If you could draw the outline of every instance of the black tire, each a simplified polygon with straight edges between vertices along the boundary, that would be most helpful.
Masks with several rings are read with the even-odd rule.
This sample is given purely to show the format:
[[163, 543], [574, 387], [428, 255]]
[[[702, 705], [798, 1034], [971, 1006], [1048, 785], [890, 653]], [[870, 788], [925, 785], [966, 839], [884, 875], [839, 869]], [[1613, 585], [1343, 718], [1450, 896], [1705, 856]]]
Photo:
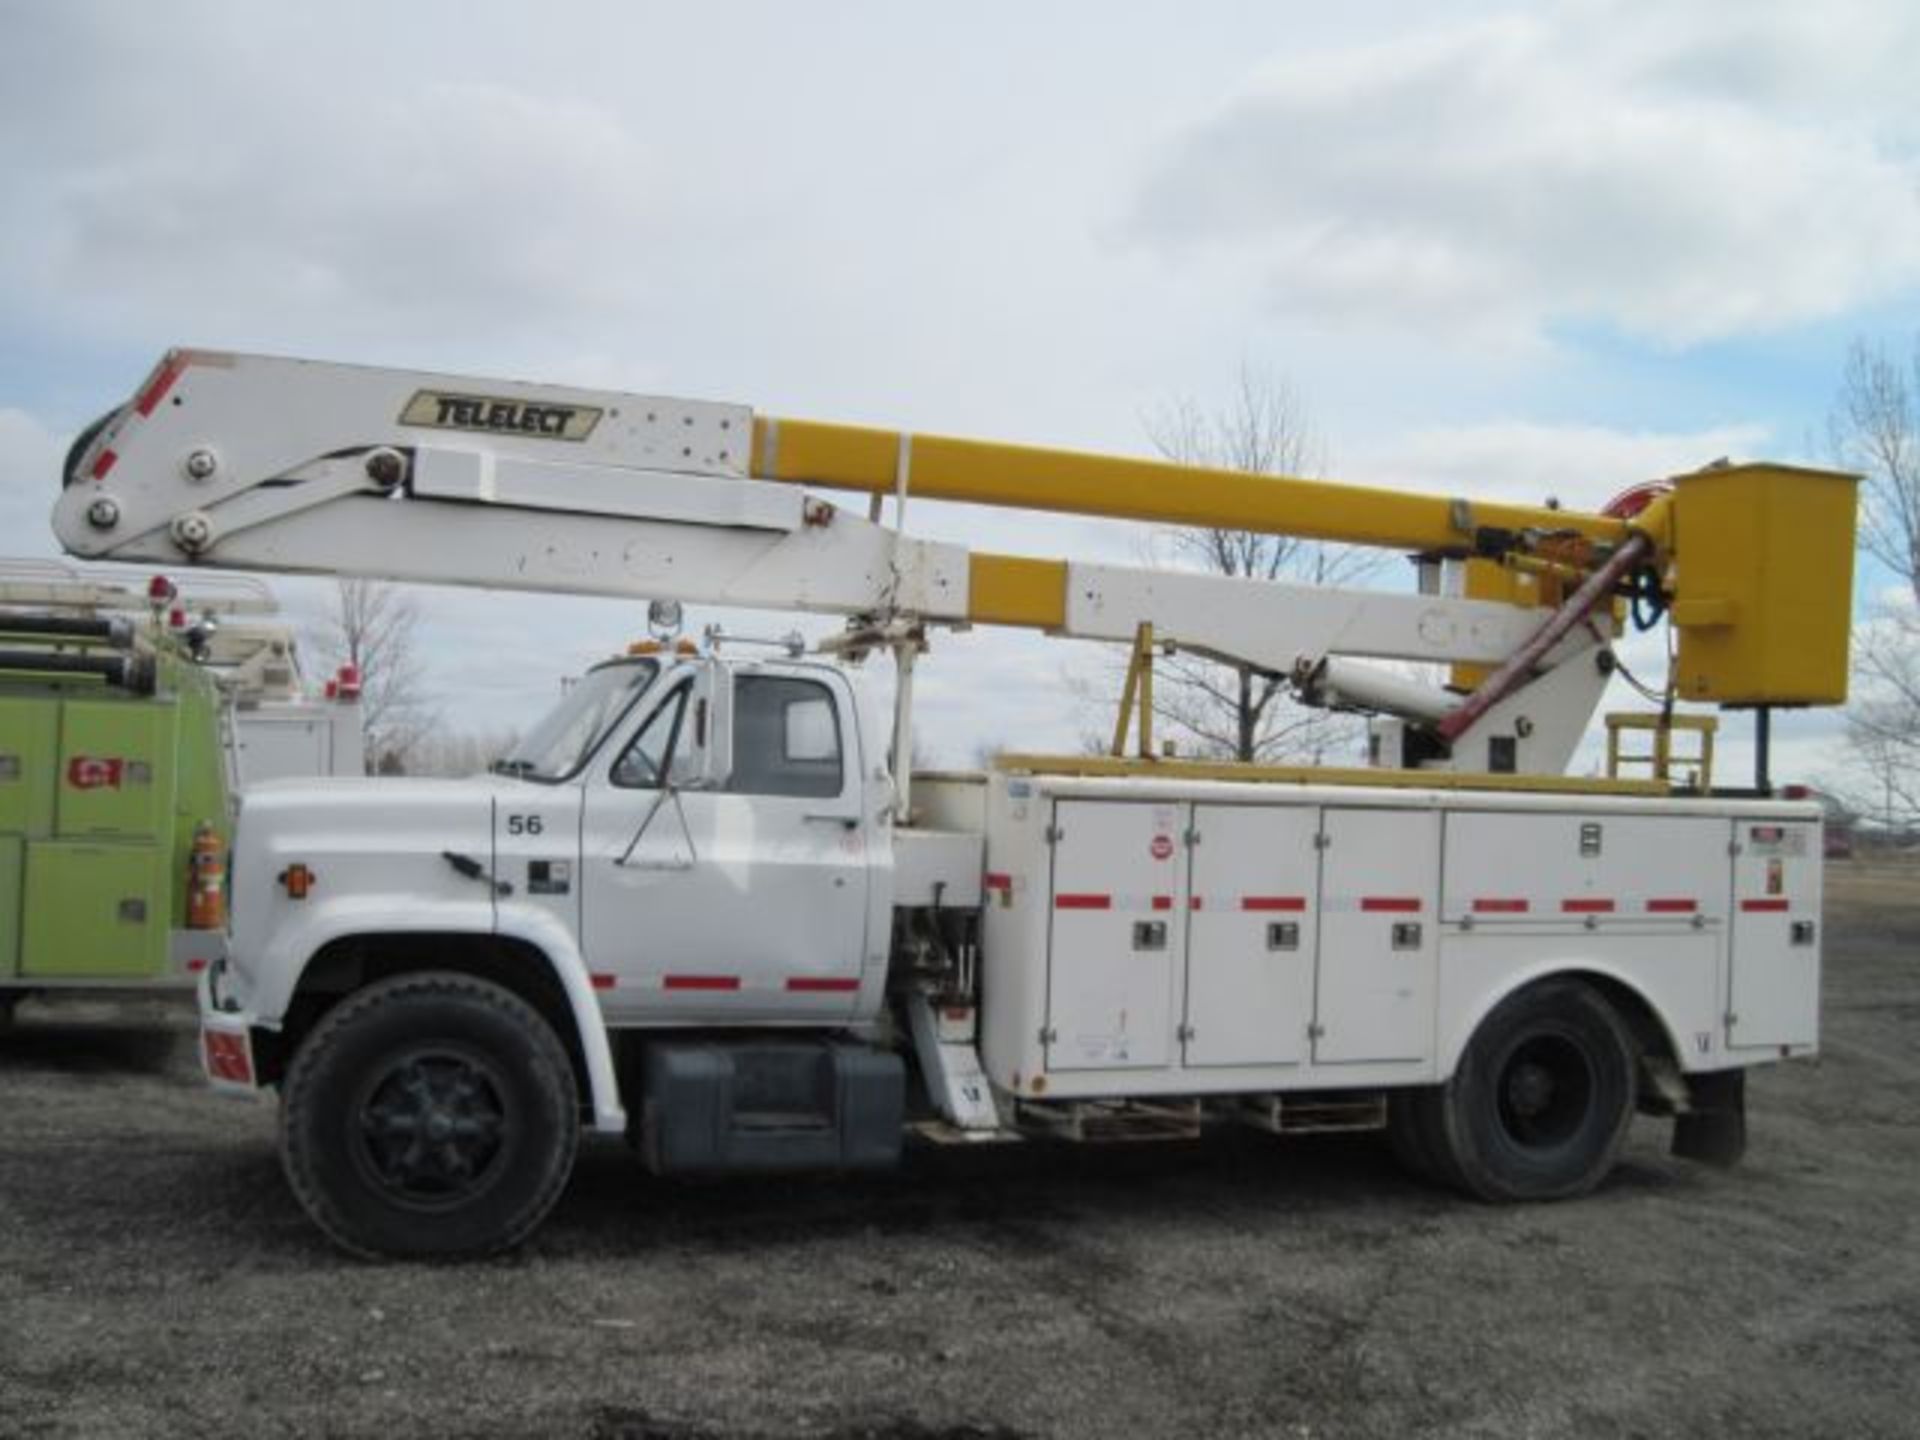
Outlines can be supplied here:
[[1442, 1124], [1444, 1093], [1443, 1087], [1430, 1086], [1394, 1092], [1389, 1099], [1388, 1137], [1390, 1148], [1398, 1163], [1414, 1178], [1439, 1186], [1461, 1188], [1462, 1181], [1448, 1151]]
[[1433, 1183], [1439, 1179], [1416, 1109], [1418, 1092], [1396, 1092], [1389, 1096], [1387, 1136], [1390, 1149], [1396, 1161], [1405, 1172], [1417, 1180]]
[[1501, 1002], [1477, 1028], [1450, 1081], [1434, 1094], [1427, 1133], [1441, 1169], [1452, 1183], [1481, 1199], [1493, 1202], [1556, 1200], [1581, 1195], [1596, 1187], [1614, 1165], [1635, 1111], [1637, 1060], [1632, 1038], [1604, 997], [1584, 983], [1559, 978], [1532, 985]]
[[381, 981], [340, 1001], [301, 1042], [281, 1090], [282, 1161], [290, 1185], [315, 1224], [344, 1249], [366, 1256], [467, 1256], [501, 1252], [522, 1243], [548, 1214], [565, 1187], [577, 1149], [579, 1125], [576, 1085], [567, 1053], [550, 1025], [523, 1000], [495, 984], [457, 974], [427, 972]]

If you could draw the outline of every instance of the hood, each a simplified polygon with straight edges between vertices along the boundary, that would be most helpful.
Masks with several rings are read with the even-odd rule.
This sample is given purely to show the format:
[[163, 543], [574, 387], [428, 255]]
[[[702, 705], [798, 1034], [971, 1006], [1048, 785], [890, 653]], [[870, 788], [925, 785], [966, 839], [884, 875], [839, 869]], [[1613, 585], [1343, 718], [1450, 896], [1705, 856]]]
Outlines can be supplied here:
[[[365, 908], [369, 914], [424, 914], [438, 903], [469, 907], [478, 900], [491, 910], [491, 895], [485, 884], [457, 871], [446, 858], [449, 851], [491, 868], [495, 798], [502, 786], [525, 784], [493, 776], [459, 780], [375, 778], [273, 780], [249, 787], [241, 797], [234, 844], [230, 892], [231, 955], [244, 970], [269, 942], [277, 928], [310, 924], [343, 903]], [[310, 894], [302, 900], [289, 897], [281, 877], [296, 863], [313, 875]]]

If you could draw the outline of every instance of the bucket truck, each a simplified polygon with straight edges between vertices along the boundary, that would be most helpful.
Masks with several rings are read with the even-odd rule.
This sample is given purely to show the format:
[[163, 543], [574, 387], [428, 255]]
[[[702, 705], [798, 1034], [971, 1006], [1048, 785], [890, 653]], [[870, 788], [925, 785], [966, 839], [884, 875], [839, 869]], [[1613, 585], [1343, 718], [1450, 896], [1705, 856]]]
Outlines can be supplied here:
[[[562, 1194], [582, 1128], [626, 1136], [659, 1174], [891, 1166], [906, 1141], [1151, 1138], [1240, 1123], [1277, 1131], [1382, 1128], [1415, 1173], [1491, 1202], [1574, 1197], [1605, 1178], [1636, 1110], [1673, 1118], [1677, 1153], [1730, 1163], [1744, 1148], [1744, 1070], [1817, 1050], [1821, 812], [1762, 786], [1741, 794], [1564, 774], [1604, 690], [1627, 617], [1666, 617], [1677, 639], [1670, 694], [1730, 706], [1829, 704], [1844, 696], [1854, 479], [1773, 465], [1713, 466], [1587, 514], [773, 418], [740, 405], [182, 349], [74, 444], [53, 524], [75, 555], [841, 614], [847, 629], [811, 655], [663, 639], [593, 668], [490, 775], [463, 781], [281, 782], [249, 793], [237, 824], [227, 951], [202, 977], [203, 1063], [221, 1089], [279, 1089], [285, 1174], [314, 1222], [347, 1249], [376, 1254], [485, 1253], [525, 1240]], [[910, 774], [913, 665], [941, 627], [1007, 626], [1133, 646], [1140, 756], [1000, 755], [984, 774]], [[1415, 593], [1328, 589], [974, 551], [909, 535], [905, 509], [920, 498], [1319, 537], [1413, 553], [1424, 581]], [[1169, 646], [1298, 680], [1304, 695], [1376, 712], [1374, 764], [1336, 770], [1213, 764], [1151, 755], [1151, 660]], [[885, 650], [899, 665], [890, 722], [860, 661]], [[1449, 665], [1448, 685], [1418, 686], [1378, 661]]]

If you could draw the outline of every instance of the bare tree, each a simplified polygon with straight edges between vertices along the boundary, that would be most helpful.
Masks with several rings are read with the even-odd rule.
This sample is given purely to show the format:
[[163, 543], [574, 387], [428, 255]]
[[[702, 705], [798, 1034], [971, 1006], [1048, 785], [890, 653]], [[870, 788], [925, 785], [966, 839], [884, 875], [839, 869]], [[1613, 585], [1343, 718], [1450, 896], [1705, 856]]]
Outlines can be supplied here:
[[1868, 779], [1866, 786], [1842, 794], [1854, 807], [1891, 829], [1920, 825], [1920, 616], [1887, 608], [1866, 625], [1857, 628], [1855, 644], [1855, 678], [1858, 695], [1848, 709], [1848, 747]]
[[428, 727], [424, 695], [424, 668], [416, 649], [420, 612], [413, 596], [396, 583], [351, 577], [337, 581], [336, 604], [319, 637], [318, 650], [330, 666], [353, 665], [359, 672], [362, 689], [360, 708], [368, 773], [404, 773], [408, 768], [409, 756]]
[[1848, 797], [1855, 806], [1890, 826], [1920, 822], [1920, 340], [1917, 336], [1913, 355], [1904, 366], [1883, 348], [1858, 340], [1849, 350], [1839, 395], [1828, 420], [1832, 449], [1839, 462], [1859, 471], [1864, 479], [1860, 524], [1860, 550], [1887, 569], [1904, 589], [1900, 597], [1877, 606], [1867, 622], [1855, 627], [1853, 698], [1847, 717], [1849, 751], [1867, 778], [1866, 786]]
[[[1183, 653], [1157, 660], [1154, 694], [1155, 721], [1187, 752], [1251, 762], [1302, 758], [1318, 762], [1337, 749], [1358, 746], [1358, 729], [1353, 719], [1298, 705], [1287, 692], [1282, 675]], [[1310, 477], [1324, 469], [1324, 445], [1299, 394], [1290, 384], [1243, 365], [1227, 403], [1212, 411], [1189, 399], [1176, 400], [1147, 417], [1148, 436], [1163, 456], [1180, 464], [1277, 476]], [[1227, 528], [1184, 528], [1161, 533], [1163, 553], [1176, 564], [1243, 579], [1334, 584], [1354, 582], [1372, 566], [1372, 558], [1353, 548], [1256, 531]]]
[[1916, 602], [1920, 604], [1920, 337], [1916, 337], [1914, 353], [1904, 367], [1883, 348], [1857, 340], [1849, 350], [1840, 395], [1828, 422], [1832, 448], [1840, 461], [1865, 477], [1860, 532], [1860, 547], [1905, 583]]

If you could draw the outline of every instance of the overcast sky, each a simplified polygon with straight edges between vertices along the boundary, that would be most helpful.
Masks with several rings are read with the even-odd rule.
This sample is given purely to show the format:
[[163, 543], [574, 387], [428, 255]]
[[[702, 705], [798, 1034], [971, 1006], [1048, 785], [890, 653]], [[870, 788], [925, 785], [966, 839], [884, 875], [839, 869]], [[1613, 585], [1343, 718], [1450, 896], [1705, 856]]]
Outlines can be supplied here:
[[[52, 554], [46, 520], [66, 439], [128, 394], [170, 343], [253, 350], [692, 395], [800, 415], [1130, 452], [1148, 448], [1142, 417], [1171, 398], [1224, 399], [1243, 363], [1292, 383], [1324, 432], [1332, 474], [1373, 483], [1594, 505], [1625, 485], [1722, 456], [1814, 459], [1850, 337], [1904, 345], [1920, 326], [1919, 5], [1905, 3], [1239, 4], [778, 5], [91, 3], [0, 3], [0, 543], [9, 554]], [[450, 724], [524, 722], [573, 670], [644, 628], [632, 605], [427, 591], [432, 684]], [[1097, 665], [1073, 645], [984, 632], [939, 642], [923, 673], [925, 735], [940, 759], [965, 761], [979, 741], [1067, 746], [1081, 730], [1062, 673]], [[993, 548], [1131, 560], [1142, 542], [1124, 527], [920, 506], [916, 529]], [[1782, 770], [1829, 766], [1833, 718], [1787, 716]], [[312, 585], [279, 583], [296, 609], [318, 602]]]

